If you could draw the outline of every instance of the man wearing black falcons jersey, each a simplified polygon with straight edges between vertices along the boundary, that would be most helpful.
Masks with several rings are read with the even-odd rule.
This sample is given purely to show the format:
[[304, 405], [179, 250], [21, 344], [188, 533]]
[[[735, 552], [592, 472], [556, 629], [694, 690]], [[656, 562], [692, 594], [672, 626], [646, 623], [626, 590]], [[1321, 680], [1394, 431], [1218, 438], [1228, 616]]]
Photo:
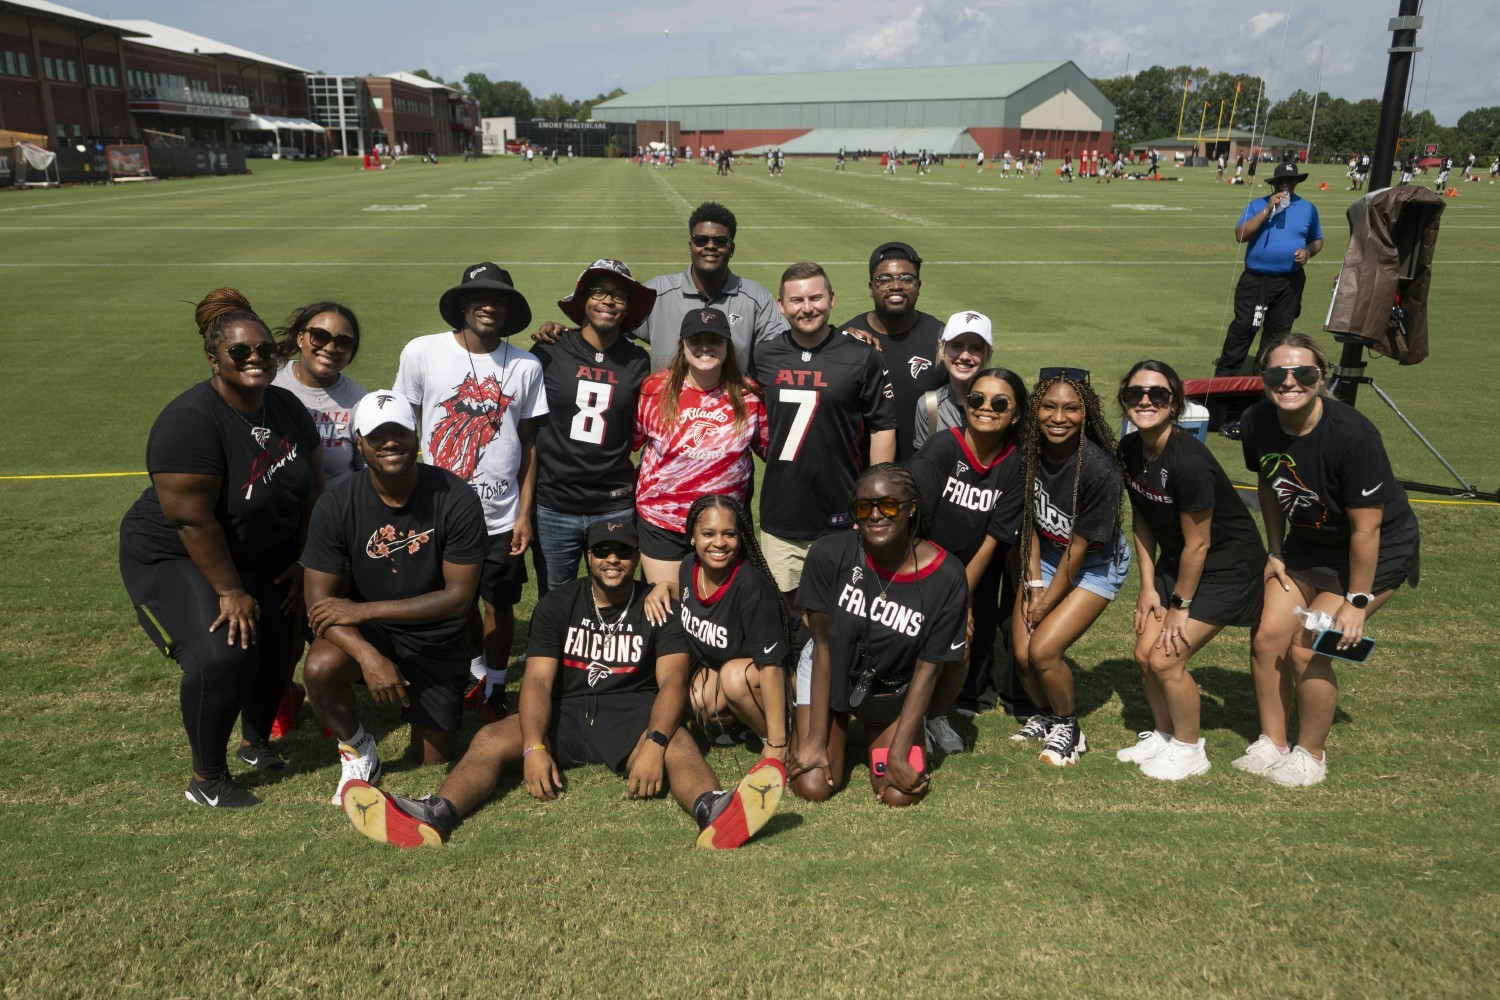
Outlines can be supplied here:
[[719, 791], [717, 779], [682, 724], [688, 700], [689, 658], [685, 636], [673, 617], [653, 625], [643, 607], [649, 588], [633, 579], [639, 558], [635, 524], [621, 520], [592, 524], [588, 533], [588, 577], [552, 590], [533, 614], [519, 713], [485, 726], [437, 793], [417, 801], [389, 795], [364, 782], [351, 782], [344, 795], [344, 811], [358, 831], [372, 839], [405, 847], [436, 845], [447, 839], [459, 822], [493, 794], [503, 766], [521, 764], [527, 791], [538, 800], [552, 801], [563, 788], [562, 769], [601, 763], [627, 779], [630, 798], [655, 797], [667, 789], [700, 826], [699, 847], [736, 848], [755, 834], [775, 812], [785, 785], [785, 769], [779, 760], [761, 760], [732, 791]]
[[790, 599], [796, 592], [808, 548], [816, 537], [850, 526], [846, 503], [861, 468], [861, 449], [866, 438], [871, 463], [893, 462], [896, 449], [896, 415], [892, 392], [877, 351], [866, 343], [837, 331], [828, 323], [835, 299], [829, 278], [819, 264], [804, 262], [791, 265], [781, 278], [778, 302], [791, 329], [753, 346], [750, 375], [762, 386], [771, 429], [761, 501], [762, 548], [776, 585]]
[[626, 336], [646, 322], [656, 300], [656, 292], [634, 280], [622, 261], [600, 258], [584, 269], [570, 294], [557, 302], [559, 307], [579, 327], [562, 331], [554, 343], [538, 342], [532, 351], [542, 364], [549, 414], [538, 431], [535, 558], [540, 596], [576, 578], [588, 528], [597, 521], [634, 519], [635, 469], [630, 458], [632, 431], [641, 385], [652, 369], [648, 352]]
[[939, 341], [945, 325], [937, 318], [917, 309], [921, 288], [921, 258], [909, 244], [888, 241], [874, 249], [869, 262], [869, 288], [874, 308], [843, 323], [838, 329], [866, 340], [878, 349], [894, 394], [897, 419], [896, 460], [905, 463], [915, 454], [913, 438], [916, 407], [924, 392], [940, 388], [946, 381], [946, 374], [936, 362]]

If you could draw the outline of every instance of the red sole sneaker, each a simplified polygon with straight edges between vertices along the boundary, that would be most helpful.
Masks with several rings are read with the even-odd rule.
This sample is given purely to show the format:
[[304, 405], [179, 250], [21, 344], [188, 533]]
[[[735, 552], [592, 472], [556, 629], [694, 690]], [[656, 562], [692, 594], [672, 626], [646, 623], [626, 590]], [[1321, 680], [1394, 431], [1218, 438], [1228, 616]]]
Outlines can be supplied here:
[[713, 821], [702, 830], [697, 840], [697, 846], [716, 849], [732, 849], [741, 846], [762, 829], [774, 814], [782, 797], [787, 781], [787, 774], [783, 764], [773, 758], [766, 758], [753, 766], [733, 791], [730, 803]]
[[345, 785], [342, 792], [342, 808], [356, 830], [371, 840], [406, 848], [442, 845], [442, 837], [436, 828], [404, 812], [389, 796], [363, 780], [353, 779]]
[[305, 700], [305, 689], [302, 684], [294, 682], [283, 696], [274, 719], [271, 731], [271, 739], [281, 739], [296, 729], [298, 713]]

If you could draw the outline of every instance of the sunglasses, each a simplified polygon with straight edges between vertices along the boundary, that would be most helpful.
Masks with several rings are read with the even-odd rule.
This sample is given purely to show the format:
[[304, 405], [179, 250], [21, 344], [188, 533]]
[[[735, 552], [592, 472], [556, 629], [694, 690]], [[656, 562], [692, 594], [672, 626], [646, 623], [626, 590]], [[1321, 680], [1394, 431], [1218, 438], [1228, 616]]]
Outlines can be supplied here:
[[855, 520], [863, 522], [872, 518], [877, 511], [883, 517], [887, 519], [896, 518], [903, 508], [911, 504], [911, 500], [899, 500], [893, 497], [886, 496], [877, 498], [859, 498], [853, 501], [851, 508], [851, 512]]
[[337, 351], [347, 353], [352, 352], [358, 344], [354, 337], [346, 335], [334, 335], [320, 328], [308, 327], [302, 332], [306, 333], [315, 348], [324, 348], [332, 343]]
[[586, 289], [587, 296], [590, 300], [601, 301], [607, 299], [620, 304], [628, 304], [630, 300], [630, 294], [628, 290], [622, 289], [612, 289], [601, 286], [591, 286]]
[[594, 558], [602, 560], [612, 555], [622, 560], [627, 559], [634, 555], [635, 550], [631, 547], [615, 543], [599, 543], [589, 548], [589, 552]]
[[1321, 368], [1315, 365], [1266, 367], [1261, 374], [1262, 380], [1267, 388], [1275, 388], [1281, 386], [1289, 375], [1298, 383], [1304, 387], [1311, 387], [1316, 385], [1322, 374]]
[[[1002, 395], [995, 395], [988, 398], [988, 405], [990, 410], [997, 414], [1007, 412], [1011, 403], [1010, 399]], [[985, 396], [979, 392], [972, 392], [967, 395], [966, 400], [969, 409], [976, 410], [984, 406], [986, 402]]]
[[245, 364], [251, 357], [253, 353], [263, 361], [273, 361], [277, 358], [278, 349], [277, 344], [270, 342], [264, 342], [254, 345], [239, 343], [232, 345], [225, 349], [225, 354], [236, 364]]
[[703, 248], [711, 245], [717, 248], [727, 248], [732, 242], [732, 238], [727, 236], [715, 235], [714, 236], [699, 234], [695, 234], [691, 236], [691, 241], [694, 246], [699, 248]]
[[1090, 384], [1090, 373], [1087, 369], [1068, 367], [1043, 367], [1039, 373], [1039, 381], [1046, 381], [1061, 378], [1074, 382], [1085, 384]]
[[1160, 408], [1168, 405], [1172, 398], [1172, 393], [1167, 388], [1159, 386], [1129, 386], [1122, 391], [1121, 398], [1124, 404], [1128, 407], [1138, 406], [1145, 399], [1149, 399], [1152, 406]]
[[872, 278], [872, 283], [881, 288], [888, 287], [895, 283], [905, 287], [910, 287], [916, 285], [919, 279], [918, 275], [911, 273], [900, 273], [898, 274], [885, 274], [877, 275]]

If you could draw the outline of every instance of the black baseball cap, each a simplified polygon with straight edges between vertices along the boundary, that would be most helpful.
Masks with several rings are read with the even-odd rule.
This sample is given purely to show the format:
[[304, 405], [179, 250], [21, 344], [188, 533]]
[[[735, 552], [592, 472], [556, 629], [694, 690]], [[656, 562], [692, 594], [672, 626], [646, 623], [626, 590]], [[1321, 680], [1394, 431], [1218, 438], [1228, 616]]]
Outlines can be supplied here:
[[587, 547], [603, 543], [614, 543], [634, 549], [639, 549], [636, 527], [633, 520], [622, 520], [610, 519], [590, 524], [587, 535]]
[[876, 248], [871, 255], [869, 263], [869, 272], [872, 277], [876, 269], [880, 263], [886, 260], [909, 260], [920, 274], [922, 260], [914, 249], [908, 244], [901, 242], [887, 242]]
[[700, 333], [710, 333], [732, 341], [732, 333], [727, 316], [721, 310], [710, 308], [690, 311], [684, 315], [681, 325], [680, 338], [686, 339]]

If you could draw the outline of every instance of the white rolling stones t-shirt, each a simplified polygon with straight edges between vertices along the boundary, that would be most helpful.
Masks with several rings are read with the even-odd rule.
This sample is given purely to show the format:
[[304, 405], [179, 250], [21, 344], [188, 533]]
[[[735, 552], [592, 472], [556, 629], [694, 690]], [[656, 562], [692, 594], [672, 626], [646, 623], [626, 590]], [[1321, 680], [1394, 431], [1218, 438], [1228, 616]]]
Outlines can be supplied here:
[[473, 487], [483, 506], [489, 535], [511, 531], [518, 517], [520, 443], [516, 428], [518, 420], [535, 418], [548, 413], [541, 365], [531, 353], [504, 342], [491, 354], [472, 354], [449, 332], [418, 337], [403, 348], [394, 389], [409, 398], [420, 414], [423, 461], [449, 470]]

